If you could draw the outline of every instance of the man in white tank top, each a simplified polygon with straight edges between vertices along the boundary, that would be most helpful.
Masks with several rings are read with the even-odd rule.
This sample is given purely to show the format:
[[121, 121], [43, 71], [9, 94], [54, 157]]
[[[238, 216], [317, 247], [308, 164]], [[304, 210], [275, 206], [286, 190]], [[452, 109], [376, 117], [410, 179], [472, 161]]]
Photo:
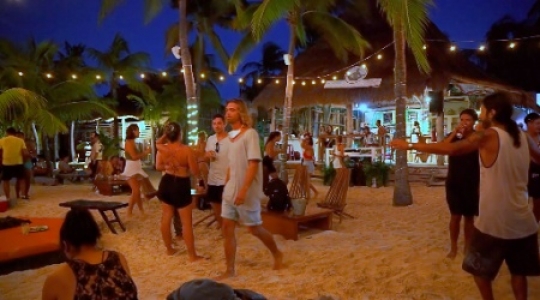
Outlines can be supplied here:
[[540, 276], [540, 261], [538, 245], [538, 225], [528, 204], [528, 195], [527, 188], [529, 161], [540, 162], [540, 150], [526, 134], [522, 132], [512, 118], [513, 108], [510, 95], [503, 93], [496, 93], [486, 97], [483, 102], [480, 116], [481, 126], [477, 126], [477, 131], [462, 141], [454, 143], [409, 144], [404, 140], [393, 140], [390, 146], [402, 150], [413, 150], [445, 155], [457, 155], [470, 152], [478, 149], [480, 156], [480, 194], [479, 215], [475, 222], [475, 231], [463, 262], [463, 269], [472, 274], [483, 299], [493, 299], [492, 282], [496, 276], [503, 261], [505, 261], [511, 274], [512, 289], [516, 299], [527, 299], [527, 276]]

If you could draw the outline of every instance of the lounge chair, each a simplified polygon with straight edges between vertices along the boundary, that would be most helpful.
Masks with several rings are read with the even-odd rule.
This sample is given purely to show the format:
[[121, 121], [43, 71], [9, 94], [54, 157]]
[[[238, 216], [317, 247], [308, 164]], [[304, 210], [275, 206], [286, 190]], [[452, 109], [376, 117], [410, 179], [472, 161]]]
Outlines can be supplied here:
[[348, 168], [340, 168], [336, 170], [336, 175], [329, 189], [323, 202], [316, 204], [320, 207], [330, 209], [340, 218], [340, 223], [343, 216], [351, 218], [355, 217], [345, 212], [344, 211], [349, 185], [351, 170]]

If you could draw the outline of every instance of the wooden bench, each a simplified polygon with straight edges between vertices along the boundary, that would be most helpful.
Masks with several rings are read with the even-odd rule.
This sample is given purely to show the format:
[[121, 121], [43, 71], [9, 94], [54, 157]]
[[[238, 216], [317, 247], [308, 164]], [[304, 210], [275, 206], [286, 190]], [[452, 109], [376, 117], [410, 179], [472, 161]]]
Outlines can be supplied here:
[[301, 225], [311, 228], [315, 228], [323, 230], [330, 230], [332, 226], [332, 210], [315, 207], [308, 207], [304, 216], [290, 216], [288, 212], [278, 213], [269, 211], [265, 208], [263, 208], [261, 213], [263, 222], [262, 226], [273, 234], [277, 234], [281, 235], [286, 239], [298, 240], [298, 232]]
[[116, 193], [115, 192], [115, 187], [120, 187], [120, 188], [124, 187], [129, 186], [126, 180], [122, 179], [114, 179], [110, 180], [106, 179], [96, 179], [95, 181], [94, 179], [94, 184], [98, 190], [101, 195], [111, 196]]
[[[98, 210], [103, 219], [108, 227], [112, 233], [117, 234], [117, 233], [111, 223], [118, 223], [121, 229], [124, 231], [126, 230], [116, 210], [120, 208], [127, 207], [128, 205], [127, 203], [115, 202], [102, 201], [96, 200], [89, 200], [80, 199], [61, 203], [60, 202], [59, 206], [64, 207], [68, 207], [72, 209], [79, 209]], [[112, 211], [115, 219], [109, 219], [105, 213], [107, 211]]]

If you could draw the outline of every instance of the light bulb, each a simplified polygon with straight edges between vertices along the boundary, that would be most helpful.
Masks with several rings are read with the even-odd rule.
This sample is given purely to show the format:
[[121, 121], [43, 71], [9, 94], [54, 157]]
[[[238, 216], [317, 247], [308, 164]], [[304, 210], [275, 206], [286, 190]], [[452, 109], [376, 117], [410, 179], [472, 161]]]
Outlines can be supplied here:
[[334, 75], [332, 78], [334, 80], [338, 79], [336, 78], [338, 77]]
[[486, 47], [483, 45], [482, 44], [479, 48], [479, 51], [484, 51]]
[[454, 45], [453, 44], [450, 48], [450, 51], [455, 51], [456, 50], [456, 46]]
[[167, 76], [167, 72], [163, 72], [161, 73], [163, 77], [166, 77]]
[[323, 79], [321, 79], [321, 84], [324, 84], [325, 82], [325, 80]]
[[139, 77], [144, 79], [145, 78], [145, 74], [143, 73], [142, 73], [139, 75], [141, 76]]
[[71, 75], [72, 79], [77, 79], [77, 75], [75, 74], [73, 74]]
[[243, 78], [239, 78], [238, 81], [239, 83], [243, 83]]
[[20, 76], [23, 76], [24, 75], [23, 72], [18, 72], [19, 77]]
[[509, 45], [509, 48], [513, 49], [514, 47], [515, 49], [516, 43], [515, 42], [511, 42]]
[[305, 86], [306, 84], [306, 82], [304, 81], [302, 81], [302, 85]]
[[219, 77], [220, 81], [224, 81], [225, 77], [224, 79], [224, 76], [221, 76]]
[[123, 80], [124, 79], [122, 75], [120, 75], [119, 78], [121, 80]]
[[259, 78], [257, 81], [258, 84], [261, 84], [262, 82], [261, 78], [260, 80]]
[[382, 59], [382, 54], [378, 54], [377, 57], [378, 60]]
[[315, 85], [316, 83], [316, 81], [314, 79], [312, 82], [312, 85]]
[[49, 73], [48, 74], [47, 72], [46, 77], [50, 79], [51, 77], [52, 79], [52, 75]]
[[205, 74], [203, 73], [201, 73], [200, 76], [201, 78], [205, 78]]
[[364, 70], [365, 69], [367, 68], [366, 64], [362, 64], [361, 66]]
[[427, 46], [425, 45], [424, 44], [422, 48], [425, 50], [427, 49]]
[[100, 75], [96, 75], [96, 79], [100, 80], [101, 78], [101, 76]]
[[275, 82], [277, 84], [279, 84], [280, 80], [279, 82], [279, 79], [276, 79]]

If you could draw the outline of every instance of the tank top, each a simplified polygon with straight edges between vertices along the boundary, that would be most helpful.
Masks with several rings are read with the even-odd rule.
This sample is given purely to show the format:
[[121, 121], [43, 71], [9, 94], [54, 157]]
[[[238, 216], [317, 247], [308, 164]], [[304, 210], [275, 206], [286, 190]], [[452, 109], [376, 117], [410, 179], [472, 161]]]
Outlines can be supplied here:
[[122, 300], [127, 300], [138, 299], [137, 293], [137, 289], [134, 282], [122, 266], [119, 256], [115, 251], [104, 251], [103, 254], [108, 253], [107, 258], [98, 264], [90, 264], [81, 260], [67, 260], [67, 263], [74, 273], [76, 280], [75, 300], [83, 299], [94, 300], [92, 299], [107, 300], [111, 300], [115, 299]]
[[505, 131], [496, 127], [491, 127], [497, 132], [499, 139], [499, 150], [496, 160], [491, 167], [484, 167], [480, 156], [480, 190], [479, 215], [475, 222], [475, 227], [482, 232], [503, 239], [517, 239], [526, 237], [538, 231], [538, 225], [528, 204], [528, 194], [527, 187], [530, 156], [527, 137], [524, 132], [520, 132], [521, 145], [518, 149], [514, 147], [512, 137]]
[[[466, 154], [451, 156], [448, 157], [448, 172], [446, 182], [448, 186], [456, 188], [462, 188], [470, 190], [478, 190], [480, 178], [479, 172], [480, 174], [479, 154], [477, 150]], [[452, 142], [460, 141], [462, 139], [454, 138]]]
[[338, 150], [337, 145], [336, 146], [334, 150], [334, 154], [336, 155], [333, 160], [333, 166], [335, 169], [339, 168], [343, 168], [342, 162], [342, 158], [341, 156], [343, 155], [342, 151]]

